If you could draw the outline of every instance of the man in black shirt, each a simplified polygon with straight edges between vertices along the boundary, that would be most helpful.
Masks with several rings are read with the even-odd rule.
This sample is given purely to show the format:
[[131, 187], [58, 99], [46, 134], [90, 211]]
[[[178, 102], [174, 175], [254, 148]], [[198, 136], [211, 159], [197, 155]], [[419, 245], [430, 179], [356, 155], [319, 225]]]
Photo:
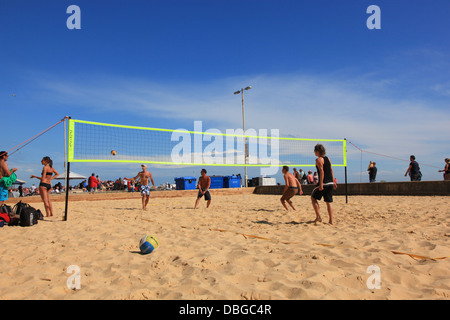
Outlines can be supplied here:
[[315, 222], [322, 222], [319, 207], [318, 200], [322, 200], [322, 196], [326, 204], [329, 217], [329, 224], [334, 224], [332, 203], [333, 201], [333, 191], [337, 187], [330, 159], [326, 156], [326, 152], [324, 146], [320, 144], [317, 144], [314, 149], [314, 152], [317, 157], [316, 162], [316, 166], [319, 178], [319, 182], [316, 188], [312, 191], [311, 197], [312, 205], [316, 214]]
[[419, 165], [415, 160], [415, 156], [411, 154], [410, 159], [410, 164], [405, 174], [406, 177], [409, 173], [411, 181], [421, 181], [422, 174], [421, 173]]

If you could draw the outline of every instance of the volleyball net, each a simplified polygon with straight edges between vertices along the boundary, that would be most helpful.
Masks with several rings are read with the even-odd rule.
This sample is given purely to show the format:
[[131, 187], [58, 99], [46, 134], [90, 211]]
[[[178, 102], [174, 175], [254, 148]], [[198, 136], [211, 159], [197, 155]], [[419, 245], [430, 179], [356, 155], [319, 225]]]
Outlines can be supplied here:
[[244, 133], [242, 129], [228, 129], [224, 133], [216, 129], [202, 130], [201, 122], [194, 122], [194, 131], [182, 129], [167, 129], [121, 125], [69, 119], [68, 132], [68, 162], [136, 163], [142, 163], [158, 165], [178, 165], [193, 166], [198, 165], [221, 166], [239, 166], [262, 167], [273, 166], [310, 167], [315, 166], [314, 146], [319, 143], [325, 146], [328, 157], [332, 160], [334, 166], [347, 167], [346, 139], [311, 139], [284, 137], [279, 137], [279, 130], [248, 130]]

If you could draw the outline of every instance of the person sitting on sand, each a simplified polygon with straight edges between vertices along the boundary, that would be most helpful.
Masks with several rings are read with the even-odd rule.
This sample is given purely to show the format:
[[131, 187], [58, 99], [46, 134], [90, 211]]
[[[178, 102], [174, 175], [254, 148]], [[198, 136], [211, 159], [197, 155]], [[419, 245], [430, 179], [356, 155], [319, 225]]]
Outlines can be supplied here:
[[337, 187], [333, 171], [331, 162], [326, 155], [326, 151], [323, 145], [317, 144], [314, 149], [314, 152], [317, 157], [316, 162], [316, 166], [319, 178], [319, 182], [317, 187], [312, 191], [311, 197], [312, 205], [316, 214], [315, 222], [322, 222], [319, 207], [318, 200], [321, 200], [323, 196], [325, 202], [327, 206], [327, 210], [329, 215], [329, 224], [334, 224], [333, 215], [333, 209], [332, 205], [333, 199], [333, 192]]
[[198, 186], [199, 191], [197, 197], [194, 209], [197, 209], [200, 200], [204, 195], [205, 197], [205, 201], [207, 201], [207, 207], [208, 209], [211, 203], [211, 196], [209, 190], [211, 183], [211, 178], [205, 174], [207, 174], [207, 173], [206, 169], [202, 169], [201, 172], [201, 176], [199, 177]]
[[129, 180], [135, 181], [139, 178], [140, 190], [142, 198], [142, 210], [146, 210], [150, 197], [150, 187], [149, 180], [150, 180], [154, 188], [157, 189], [156, 188], [152, 175], [148, 170], [147, 172], [147, 166], [144, 164], [141, 165], [142, 171], [137, 174], [137, 176], [131, 179], [124, 178], [124, 179]]
[[1, 151], [0, 154], [0, 206], [4, 204], [4, 202], [8, 200], [8, 188], [1, 179], [5, 177], [9, 177], [14, 173], [17, 171], [17, 167], [10, 170], [8, 167], [7, 162], [9, 156], [7, 152], [5, 151]]
[[49, 156], [42, 158], [41, 163], [44, 167], [41, 174], [41, 177], [35, 176], [36, 175], [31, 175], [30, 179], [35, 178], [39, 179], [41, 181], [39, 185], [39, 193], [44, 204], [46, 212], [46, 217], [53, 216], [53, 211], [52, 204], [50, 200], [50, 193], [52, 188], [51, 181], [56, 178], [59, 174], [53, 167], [53, 162]]
[[280, 199], [280, 201], [284, 208], [288, 211], [288, 208], [285, 202], [287, 202], [293, 210], [296, 210], [291, 200], [290, 199], [297, 193], [301, 195], [303, 194], [302, 188], [300, 182], [293, 174], [289, 173], [289, 167], [287, 166], [283, 166], [282, 171], [284, 175], [285, 184], [285, 188], [282, 196]]

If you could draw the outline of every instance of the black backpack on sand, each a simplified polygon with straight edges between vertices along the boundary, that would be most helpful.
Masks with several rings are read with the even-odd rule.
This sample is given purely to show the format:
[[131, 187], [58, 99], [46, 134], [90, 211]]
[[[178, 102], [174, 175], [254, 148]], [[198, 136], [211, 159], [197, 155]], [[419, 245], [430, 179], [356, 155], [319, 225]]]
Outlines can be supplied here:
[[38, 220], [43, 220], [43, 216], [40, 210], [36, 210], [36, 209], [21, 201], [15, 205], [14, 208], [14, 213], [17, 218], [18, 215], [19, 219], [19, 225], [23, 227], [30, 226], [32, 226], [38, 223]]

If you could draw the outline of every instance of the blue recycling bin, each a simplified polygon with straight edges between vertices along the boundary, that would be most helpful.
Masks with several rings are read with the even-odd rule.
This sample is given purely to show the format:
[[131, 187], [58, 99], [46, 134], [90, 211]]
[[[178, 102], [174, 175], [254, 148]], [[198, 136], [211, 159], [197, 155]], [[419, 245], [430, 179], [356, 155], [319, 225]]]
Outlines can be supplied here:
[[176, 184], [176, 190], [192, 190], [196, 189], [196, 180], [198, 180], [194, 177], [179, 177], [181, 178], [176, 178], [174, 179]]
[[240, 188], [241, 186], [241, 176], [232, 175], [230, 176], [225, 176], [224, 179], [223, 187], [226, 188]]
[[224, 177], [222, 176], [210, 176], [211, 180], [211, 184], [210, 189], [217, 189], [224, 188]]

